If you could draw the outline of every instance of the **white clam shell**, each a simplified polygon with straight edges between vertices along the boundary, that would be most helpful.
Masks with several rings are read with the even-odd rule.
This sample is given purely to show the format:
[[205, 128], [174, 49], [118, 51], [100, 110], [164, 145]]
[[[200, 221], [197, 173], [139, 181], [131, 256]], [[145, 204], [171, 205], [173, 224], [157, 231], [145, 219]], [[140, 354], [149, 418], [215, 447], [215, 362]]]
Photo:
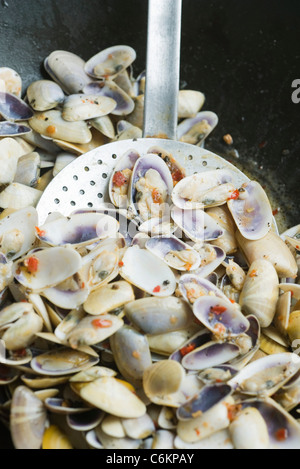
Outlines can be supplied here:
[[183, 209], [202, 209], [205, 207], [217, 206], [226, 203], [231, 194], [234, 190], [234, 185], [232, 184], [234, 180], [234, 174], [230, 171], [225, 169], [221, 170], [206, 171], [189, 176], [180, 181], [175, 187], [172, 193], [172, 200], [176, 207]]
[[132, 64], [136, 58], [136, 52], [131, 47], [123, 45], [117, 45], [119, 46], [114, 46], [107, 49], [103, 50], [94, 56], [86, 63], [85, 68], [86, 73], [95, 78], [114, 78]]
[[65, 97], [64, 93], [59, 85], [49, 80], [39, 80], [30, 84], [27, 90], [27, 95], [28, 101], [31, 107], [36, 111], [46, 111], [55, 108], [56, 106], [64, 101]]
[[152, 295], [160, 297], [166, 297], [171, 295], [174, 293], [176, 286], [176, 282], [175, 277], [172, 271], [164, 262], [148, 251], [135, 246], [134, 246], [127, 249], [122, 260], [123, 265], [120, 270], [120, 275], [126, 280]]
[[86, 122], [82, 121], [76, 122], [68, 122], [64, 119], [63, 119], [61, 111], [57, 110], [49, 110], [51, 111], [40, 112], [36, 112], [34, 116], [30, 121], [30, 127], [37, 132], [47, 137], [72, 143], [85, 144], [89, 143], [92, 139], [92, 135]]
[[210, 241], [215, 240], [221, 237], [225, 233], [217, 224], [214, 219], [210, 217], [207, 213], [202, 210], [184, 210], [177, 207], [173, 207], [171, 214], [173, 220], [183, 231], [192, 241], [197, 242]]
[[13, 183], [17, 169], [18, 159], [22, 156], [23, 152], [21, 146], [12, 138], [8, 138], [1, 139], [0, 144], [0, 163], [1, 167], [0, 180], [0, 184], [4, 184]]
[[21, 184], [14, 182], [8, 186], [1, 192], [0, 197], [0, 207], [4, 209], [8, 208], [18, 210], [31, 206], [35, 207], [37, 204], [42, 194], [40, 190]]
[[0, 81], [3, 85], [3, 87], [0, 91], [7, 92], [8, 92], [13, 94], [20, 98], [21, 97], [22, 87], [22, 80], [19, 74], [14, 70], [8, 67], [1, 67], [0, 70]]
[[182, 271], [192, 271], [198, 268], [200, 264], [201, 260], [199, 254], [188, 245], [174, 236], [170, 236], [152, 237], [146, 243], [146, 249], [148, 250], [161, 259], [168, 265], [172, 268]]
[[69, 122], [74, 122], [91, 119], [108, 115], [115, 109], [117, 103], [112, 99], [108, 97], [103, 96], [99, 96], [95, 94], [76, 94], [70, 96], [65, 99], [62, 114], [63, 119]]
[[[62, 282], [80, 270], [82, 263], [80, 255], [73, 248], [56, 247], [43, 250], [37, 251], [17, 262], [14, 266], [14, 276], [22, 285], [31, 290], [36, 292], [56, 285]], [[34, 258], [34, 265], [32, 270], [30, 267], [30, 259]], [[26, 266], [27, 261], [28, 262], [29, 270]]]
[[198, 91], [190, 90], [180, 90], [178, 97], [178, 118], [189, 118], [194, 117], [199, 111], [202, 107], [205, 101], [205, 97], [203, 93]]
[[[115, 167], [110, 180], [109, 185], [109, 194], [111, 202], [117, 207], [126, 208], [128, 204], [128, 197], [127, 195], [128, 191], [128, 187], [134, 166], [140, 157], [139, 153], [134, 150], [128, 150], [118, 161]], [[125, 193], [121, 193], [121, 189], [115, 183], [115, 175], [119, 172], [123, 172], [125, 169], [129, 176], [130, 173], [130, 178], [127, 180], [125, 188], [126, 189]]]
[[45, 60], [44, 65], [46, 70], [54, 81], [58, 83], [67, 94], [77, 93], [81, 92], [86, 85], [92, 81], [90, 77], [85, 73], [84, 69], [85, 61], [78, 56], [70, 52], [59, 50], [51, 53]]

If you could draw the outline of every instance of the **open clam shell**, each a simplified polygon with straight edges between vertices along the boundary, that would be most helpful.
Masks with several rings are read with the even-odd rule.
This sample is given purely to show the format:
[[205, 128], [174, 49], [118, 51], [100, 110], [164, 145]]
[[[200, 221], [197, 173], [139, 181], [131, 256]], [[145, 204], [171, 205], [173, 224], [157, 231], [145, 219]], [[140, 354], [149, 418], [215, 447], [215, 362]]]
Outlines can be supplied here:
[[240, 349], [237, 345], [224, 342], [210, 342], [200, 347], [195, 349], [183, 357], [182, 362], [181, 361], [183, 367], [188, 370], [199, 371], [226, 363], [235, 358], [240, 354]]
[[186, 403], [179, 407], [177, 411], [177, 418], [180, 420], [187, 420], [194, 419], [200, 416], [218, 404], [223, 401], [232, 394], [233, 390], [231, 386], [227, 384], [215, 384], [210, 386], [208, 385], [203, 388], [198, 394]]
[[54, 413], [65, 415], [70, 415], [84, 412], [88, 410], [88, 408], [84, 406], [83, 402], [79, 403], [78, 401], [73, 403], [68, 402], [68, 401], [63, 398], [55, 397], [50, 397], [45, 400], [44, 404], [47, 409]]
[[68, 94], [78, 93], [82, 91], [84, 87], [92, 81], [90, 77], [85, 73], [84, 69], [85, 61], [78, 56], [68, 51], [59, 50], [51, 53], [44, 61], [44, 67], [54, 81], [59, 84], [64, 91]]
[[93, 357], [85, 353], [62, 347], [58, 349], [39, 355], [31, 361], [31, 368], [39, 374], [49, 376], [63, 376], [77, 373], [81, 370], [89, 368], [95, 365], [99, 362], [99, 358]]
[[33, 291], [40, 291], [58, 284], [70, 277], [80, 270], [82, 263], [80, 255], [73, 248], [61, 247], [54, 248], [38, 251], [37, 251], [16, 262], [14, 266], [14, 277], [24, 286]]
[[117, 232], [119, 228], [119, 222], [113, 217], [99, 213], [86, 212], [88, 213], [75, 214], [68, 217], [62, 217], [53, 221], [51, 221], [40, 227], [38, 231], [38, 236], [41, 241], [53, 246], [58, 246], [71, 245], [74, 247], [81, 247], [106, 238], [113, 237]]
[[281, 387], [290, 380], [293, 375], [297, 373], [300, 367], [300, 359], [296, 354], [290, 353], [281, 353], [267, 356], [251, 363], [241, 370], [239, 374], [232, 378], [228, 383], [235, 389], [242, 393], [250, 395], [260, 395], [269, 396], [273, 394]]
[[168, 202], [173, 189], [173, 180], [169, 169], [165, 162], [156, 154], [148, 154], [138, 159], [134, 167], [130, 184], [129, 189], [130, 208], [134, 214], [138, 213], [142, 220], [145, 221], [150, 218], [163, 216], [164, 205]]
[[67, 279], [61, 283], [53, 287], [44, 289], [41, 293], [41, 295], [48, 299], [52, 304], [64, 309], [72, 309], [77, 308], [81, 305], [87, 300], [89, 293], [89, 288], [85, 284], [80, 276], [76, 273], [71, 277]]
[[183, 210], [175, 206], [172, 210], [171, 215], [173, 220], [179, 228], [181, 228], [186, 235], [194, 242], [212, 241], [222, 237], [224, 232], [211, 217], [202, 210]]
[[206, 111], [202, 112], [199, 112], [196, 116], [185, 120], [178, 125], [177, 130], [177, 137], [179, 141], [196, 145], [201, 145], [204, 141], [214, 129], [217, 125], [219, 120], [217, 115], [210, 111]]
[[189, 353], [194, 350], [200, 348], [204, 345], [210, 342], [211, 338], [211, 333], [205, 329], [202, 330], [198, 332], [189, 339], [178, 349], [171, 354], [169, 358], [170, 360], [174, 360], [180, 363], [182, 363], [183, 358]]
[[195, 274], [185, 274], [180, 278], [178, 287], [180, 292], [187, 302], [194, 304], [197, 299], [203, 296], [208, 295], [213, 295], [226, 301], [228, 301], [228, 299], [222, 291], [215, 285], [207, 279], [201, 277]]
[[34, 114], [32, 110], [24, 101], [12, 94], [5, 92], [0, 91], [0, 114], [5, 120], [10, 121], [24, 121], [32, 118]]
[[32, 130], [31, 128], [25, 125], [18, 123], [5, 121], [1, 121], [0, 124], [0, 138], [5, 137], [13, 137], [22, 136], [31, 132]]
[[222, 248], [206, 243], [198, 249], [197, 247], [197, 251], [201, 258], [201, 263], [198, 269], [195, 270], [194, 274], [200, 277], [206, 278], [216, 270], [222, 263], [226, 257], [226, 255]]
[[228, 201], [228, 206], [239, 230], [244, 237], [251, 240], [255, 240], [263, 238], [271, 229], [273, 219], [272, 210], [269, 200], [264, 190], [258, 182], [252, 180], [251, 182], [243, 184], [242, 189], [244, 191], [239, 193], [239, 197]]
[[119, 116], [124, 116], [129, 114], [133, 112], [135, 106], [134, 102], [130, 96], [118, 86], [115, 82], [111, 81], [100, 82], [92, 83], [88, 85], [84, 89], [84, 93], [89, 94], [98, 95], [96, 96], [106, 97], [114, 100], [116, 104], [115, 108], [110, 111], [111, 114]]
[[103, 418], [103, 411], [96, 409], [90, 409], [90, 410], [83, 412], [72, 414], [67, 415], [67, 423], [70, 428], [77, 431], [84, 432], [88, 432], [92, 430], [98, 426]]
[[199, 267], [201, 260], [199, 254], [188, 245], [174, 236], [168, 236], [154, 237], [149, 239], [146, 243], [146, 249], [164, 261], [169, 267], [182, 271], [190, 271], [195, 270]]
[[224, 338], [230, 336], [236, 336], [246, 332], [250, 328], [250, 323], [236, 307], [236, 306], [229, 303], [221, 298], [207, 296], [203, 296], [194, 303], [193, 310], [194, 314], [203, 324], [206, 327], [218, 337]]
[[117, 207], [126, 208], [128, 203], [128, 189], [133, 169], [137, 161], [140, 156], [139, 153], [134, 150], [128, 150], [118, 161], [112, 174], [109, 185], [109, 194], [111, 202]]
[[171, 295], [174, 293], [176, 286], [176, 282], [175, 277], [171, 269], [161, 260], [156, 256], [145, 249], [141, 249], [136, 246], [134, 246], [127, 249], [122, 260], [122, 266], [120, 269], [120, 274], [124, 279], [150, 294], [159, 297], [166, 297]]
[[91, 58], [85, 65], [85, 72], [89, 75], [94, 78], [108, 78], [113, 79], [127, 68], [134, 62], [136, 58], [136, 54], [135, 50], [128, 46], [122, 45], [117, 45], [103, 50]]
[[234, 184], [234, 174], [228, 170], [224, 169], [222, 170], [204, 171], [185, 178], [176, 185], [172, 193], [172, 199], [175, 206], [181, 209], [202, 209], [206, 207], [212, 207], [225, 204], [235, 189]]
[[[251, 399], [243, 401], [239, 404], [242, 409], [246, 409], [253, 408], [257, 409], [265, 421], [266, 422], [269, 439], [268, 449], [299, 449], [300, 445], [299, 443], [300, 439], [299, 423], [295, 419], [273, 400], [269, 398], [265, 399]], [[243, 429], [240, 427], [239, 432], [242, 438], [243, 434]], [[247, 437], [246, 432], [243, 436]]]

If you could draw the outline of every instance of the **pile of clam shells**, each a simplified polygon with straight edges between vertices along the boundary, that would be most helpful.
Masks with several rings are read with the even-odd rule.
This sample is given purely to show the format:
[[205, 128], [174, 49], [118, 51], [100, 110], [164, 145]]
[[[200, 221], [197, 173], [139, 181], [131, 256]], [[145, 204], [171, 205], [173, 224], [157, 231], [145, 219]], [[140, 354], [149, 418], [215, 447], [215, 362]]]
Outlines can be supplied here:
[[[68, 51], [54, 51], [45, 61], [45, 68], [52, 80], [40, 80], [29, 85], [24, 101], [20, 97], [22, 85], [19, 75], [9, 68], [0, 68], [0, 157], [1, 161], [0, 228], [0, 419], [9, 428], [15, 449], [48, 449], [217, 449], [300, 448], [300, 426], [296, 415], [300, 401], [300, 247], [300, 224], [278, 235], [268, 197], [258, 181], [250, 181], [241, 185], [230, 169], [218, 169], [186, 176], [185, 171], [164, 148], [152, 147], [146, 155], [129, 150], [119, 158], [108, 183], [111, 205], [99, 210], [77, 210], [67, 217], [53, 212], [43, 224], [39, 223], [36, 206], [43, 190], [55, 175], [78, 156], [111, 141], [142, 137], [145, 74], [133, 79], [132, 66], [136, 53], [129, 46], [115, 46], [101, 52], [87, 62]], [[200, 146], [217, 124], [217, 116], [211, 112], [200, 112], [205, 96], [196, 90], [179, 91], [178, 135], [181, 141]]]

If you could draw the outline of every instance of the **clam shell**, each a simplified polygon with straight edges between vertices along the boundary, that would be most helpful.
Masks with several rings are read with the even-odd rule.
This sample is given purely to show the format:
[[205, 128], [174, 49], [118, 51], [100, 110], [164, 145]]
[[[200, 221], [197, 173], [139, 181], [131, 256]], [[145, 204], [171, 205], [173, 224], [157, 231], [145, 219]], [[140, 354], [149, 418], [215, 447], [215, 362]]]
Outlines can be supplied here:
[[26, 312], [13, 324], [9, 327], [2, 336], [2, 340], [5, 342], [5, 346], [7, 350], [17, 351], [23, 349], [24, 349], [33, 343], [35, 339], [35, 334], [41, 331], [43, 327], [43, 321], [37, 314], [32, 311]]
[[120, 269], [120, 274], [124, 279], [150, 294], [159, 297], [166, 297], [171, 295], [174, 293], [176, 286], [176, 281], [173, 273], [167, 265], [153, 254], [136, 246], [134, 246], [127, 249], [122, 260], [122, 266]]
[[[57, 247], [59, 248], [48, 248], [48, 249], [35, 252], [33, 256], [29, 255], [14, 264], [14, 276], [21, 284], [33, 291], [39, 291], [56, 285], [62, 282], [71, 276], [79, 270], [82, 262], [79, 254], [71, 248]], [[32, 263], [34, 263], [34, 267], [30, 267]]]
[[211, 274], [221, 265], [224, 260], [226, 256], [225, 252], [220, 247], [214, 246], [210, 244], [204, 244], [201, 248], [197, 250], [201, 258], [201, 264], [199, 268], [195, 270], [194, 274], [200, 277], [207, 278]]
[[[29, 208], [19, 210], [0, 221], [0, 228], [1, 250], [10, 260], [14, 260], [23, 255], [31, 249], [35, 241], [35, 226], [37, 226], [38, 221], [38, 217], [36, 209], [32, 207], [27, 207]], [[14, 233], [17, 238], [9, 238], [14, 242], [7, 242], [6, 247], [4, 245], [4, 239]], [[15, 241], [20, 240], [20, 243]]]
[[20, 375], [20, 373], [19, 371], [9, 367], [1, 364], [0, 367], [0, 386], [4, 386], [8, 385], [12, 383], [18, 379]]
[[10, 93], [0, 91], [0, 114], [5, 120], [10, 121], [24, 121], [33, 118], [33, 112], [29, 106], [22, 100], [16, 96]]
[[73, 403], [71, 403], [62, 398], [54, 397], [48, 397], [44, 402], [46, 408], [52, 412], [55, 413], [65, 415], [69, 415], [74, 414], [81, 413], [88, 410], [88, 409], [84, 407], [83, 402], [79, 403], [78, 401]]
[[147, 438], [152, 435], [155, 431], [155, 426], [153, 421], [149, 415], [145, 413], [145, 415], [139, 418], [135, 419], [122, 419], [122, 425], [124, 429], [126, 434], [129, 438], [136, 439], [143, 439]]
[[200, 146], [203, 142], [210, 134], [218, 124], [218, 116], [214, 113], [209, 111], [205, 111], [196, 114], [196, 116], [189, 119], [187, 119], [180, 123], [177, 129], [177, 139], [182, 142], [188, 143]]
[[122, 327], [124, 323], [123, 320], [114, 315], [106, 314], [107, 315], [93, 316], [88, 316], [81, 320], [77, 326], [73, 329], [67, 337], [67, 341], [73, 349], [77, 349], [79, 346], [86, 345], [94, 345], [103, 341], [114, 334]]
[[[125, 189], [127, 189], [125, 194], [121, 190], [115, 182], [116, 178], [116, 174], [120, 172], [125, 177], [132, 175], [132, 171], [137, 161], [140, 156], [135, 150], [128, 150], [118, 161], [115, 167], [110, 180], [109, 187], [109, 194], [111, 202], [117, 207], [126, 208], [128, 203], [128, 196], [127, 198], [128, 187], [130, 180], [127, 179]], [[125, 169], [125, 175], [123, 172]], [[120, 187], [124, 187], [124, 185]]]
[[137, 331], [133, 328], [128, 326], [124, 326], [117, 331], [113, 337], [111, 337], [110, 342], [114, 357], [115, 362], [122, 375], [130, 382], [141, 384], [143, 377], [143, 373], [150, 365], [151, 367], [152, 361], [148, 341], [146, 336]]
[[41, 293], [41, 295], [48, 299], [52, 304], [61, 308], [68, 309], [72, 309], [77, 308], [85, 302], [88, 297], [89, 293], [89, 288], [85, 284], [80, 276], [77, 273], [71, 277], [67, 279], [63, 282], [53, 287], [44, 289]]
[[146, 407], [140, 399], [120, 381], [112, 377], [102, 377], [88, 384], [81, 389], [80, 394], [83, 399], [92, 405], [111, 414], [121, 418], [135, 418], [142, 417], [146, 412]]
[[220, 365], [230, 361], [237, 357], [240, 353], [240, 349], [237, 345], [228, 343], [219, 342], [210, 342], [198, 348], [197, 348], [183, 357], [182, 362], [181, 361], [183, 367], [188, 370], [195, 370], [200, 371], [211, 367]]
[[96, 96], [106, 97], [112, 99], [116, 104], [114, 108], [109, 112], [113, 115], [121, 116], [125, 116], [133, 112], [135, 106], [134, 102], [130, 96], [118, 86], [115, 82], [111, 81], [100, 82], [92, 83], [84, 88], [84, 93], [88, 94], [92, 94]]
[[59, 104], [63, 103], [65, 96], [60, 86], [52, 81], [48, 80], [39, 80], [30, 84], [30, 85], [27, 89], [27, 95], [28, 101], [31, 107], [36, 111], [45, 111], [53, 109]]
[[240, 298], [240, 305], [243, 311], [248, 314], [252, 314], [257, 317], [262, 327], [269, 327], [275, 315], [279, 292], [277, 274], [272, 264], [266, 260], [257, 260], [251, 264]]
[[32, 130], [31, 128], [23, 124], [13, 122], [1, 121], [0, 124], [0, 138], [5, 137], [13, 137], [22, 136], [26, 134], [31, 132]]
[[224, 338], [230, 336], [236, 336], [246, 332], [250, 328], [250, 323], [236, 307], [223, 299], [211, 296], [202, 296], [194, 304], [193, 309], [194, 315], [210, 330], [218, 337]]
[[232, 394], [233, 390], [230, 385], [226, 384], [215, 384], [210, 386], [208, 385], [203, 388], [198, 394], [186, 403], [179, 407], [177, 411], [177, 418], [181, 421], [195, 419], [208, 411], [223, 401]]
[[99, 213], [88, 213], [75, 214], [68, 217], [61, 217], [58, 219], [45, 224], [39, 227], [38, 236], [41, 241], [53, 246], [58, 246], [71, 245], [74, 247], [81, 247], [106, 238], [112, 237], [118, 232], [119, 224], [115, 218]]
[[73, 449], [72, 443], [70, 441], [68, 437], [57, 425], [52, 425], [46, 429], [43, 438], [42, 445], [42, 449], [47, 450], [68, 450]]
[[175, 438], [174, 445], [176, 449], [198, 449], [213, 450], [217, 449], [228, 450], [235, 449], [231, 441], [230, 436], [228, 429], [224, 429], [216, 432], [199, 441], [192, 443], [186, 443], [178, 436]]
[[15, 95], [20, 98], [21, 97], [22, 87], [22, 80], [19, 74], [14, 70], [8, 67], [1, 67], [0, 70], [0, 81], [2, 80], [4, 84], [3, 91], [5, 91]]
[[46, 70], [54, 81], [59, 84], [64, 91], [68, 94], [78, 93], [82, 91], [85, 86], [93, 80], [85, 73], [84, 68], [85, 62], [78, 56], [70, 52], [57, 50], [51, 53], [45, 60], [44, 65]]
[[208, 209], [206, 213], [215, 221], [217, 225], [223, 232], [223, 236], [215, 240], [214, 243], [217, 246], [221, 248], [228, 254], [232, 254], [236, 252], [238, 248], [237, 242], [235, 236], [236, 227], [228, 208], [224, 205], [225, 206], [213, 207]]
[[205, 344], [209, 343], [211, 339], [211, 333], [205, 329], [202, 329], [202, 330], [198, 332], [186, 341], [175, 351], [171, 354], [169, 358], [170, 360], [174, 360], [180, 363], [182, 363], [183, 357], [190, 351], [201, 347]]
[[42, 402], [35, 396], [33, 392], [24, 386], [19, 386], [14, 392], [11, 405], [10, 424], [11, 436], [16, 449], [41, 449], [46, 422], [46, 411]]
[[103, 50], [94, 56], [86, 63], [85, 68], [86, 73], [94, 78], [107, 78], [114, 79], [118, 74], [122, 72], [127, 68], [135, 61], [136, 57], [136, 52], [131, 47], [123, 45], [117, 45], [119, 46], [114, 46], [107, 49]]
[[55, 140], [60, 140], [72, 143], [85, 144], [89, 143], [92, 139], [92, 135], [86, 122], [82, 121], [76, 122], [68, 122], [63, 119], [61, 110], [51, 110], [50, 111], [40, 112], [36, 112], [34, 116], [30, 121], [30, 127], [40, 134]]
[[120, 281], [102, 286], [92, 292], [84, 303], [84, 308], [87, 313], [94, 315], [101, 315], [118, 308], [134, 300], [134, 292], [132, 286], [128, 283], [124, 281]]
[[75, 414], [71, 414], [67, 416], [67, 422], [69, 427], [74, 430], [82, 432], [88, 432], [94, 429], [100, 424], [103, 417], [103, 412], [97, 409], [92, 409], [85, 412]]
[[257, 395], [261, 394], [269, 396], [273, 394], [289, 380], [300, 368], [300, 359], [296, 354], [290, 353], [281, 353], [267, 356], [249, 364], [241, 370], [239, 374], [232, 378], [229, 383], [235, 390], [250, 395]]
[[172, 331], [164, 334], [147, 335], [148, 340], [151, 351], [164, 355], [168, 355], [173, 354], [176, 350], [181, 348], [185, 343], [188, 340], [193, 336], [198, 329], [197, 325], [193, 326], [192, 324], [190, 327], [176, 331]]
[[7, 137], [0, 141], [0, 163], [2, 168], [0, 178], [0, 184], [8, 184], [13, 182], [17, 169], [18, 160], [22, 155], [23, 151], [20, 145], [12, 138]]
[[225, 204], [233, 191], [235, 189], [233, 184], [234, 175], [230, 171], [225, 169], [226, 170], [219, 170], [207, 171], [189, 176], [180, 181], [175, 187], [172, 193], [172, 200], [176, 207], [183, 209], [201, 209]]
[[110, 436], [116, 438], [123, 438], [127, 437], [122, 424], [122, 420], [118, 417], [110, 415], [108, 415], [102, 420], [101, 425], [101, 429], [104, 434], [105, 432], [105, 435]]
[[295, 278], [298, 271], [296, 260], [285, 243], [276, 233], [270, 232], [264, 237], [258, 240], [248, 240], [242, 236], [238, 231], [236, 235], [237, 240], [247, 259], [250, 264], [259, 259], [265, 259], [272, 263], [277, 273], [280, 278]]
[[77, 373], [81, 370], [89, 368], [97, 364], [99, 360], [98, 358], [89, 356], [85, 353], [65, 348], [60, 348], [43, 354], [36, 357], [31, 361], [31, 366], [33, 370], [42, 375], [51, 376], [63, 376]]
[[201, 260], [199, 254], [188, 245], [174, 236], [168, 236], [154, 237], [149, 239], [146, 243], [146, 249], [164, 261], [169, 267], [182, 271], [191, 271], [195, 270], [199, 267]]
[[223, 236], [224, 232], [211, 217], [201, 210], [183, 210], [177, 207], [172, 209], [171, 215], [173, 220], [183, 231], [192, 241], [196, 242], [212, 241], [217, 239]]
[[180, 388], [183, 380], [185, 376], [185, 372], [182, 366], [178, 362], [171, 360], [163, 360], [151, 365], [151, 366], [144, 371], [143, 380], [143, 388], [146, 395], [153, 403], [160, 404], [164, 401], [165, 398], [171, 398], [172, 394], [175, 394]]
[[115, 130], [114, 125], [110, 117], [108, 116], [101, 116], [103, 117], [98, 117], [91, 120], [90, 123], [91, 125], [105, 136], [109, 138], [109, 139], [113, 139], [115, 136]]
[[149, 298], [142, 298], [126, 305], [124, 309], [124, 312], [127, 317], [137, 328], [142, 330], [145, 334], [160, 334], [182, 329], [189, 326], [193, 321], [193, 316], [189, 306], [185, 301], [174, 297], [160, 298], [153, 297]]
[[198, 91], [190, 90], [180, 90], [178, 97], [178, 118], [188, 118], [195, 117], [198, 112], [202, 107], [205, 101], [205, 97], [204, 94]]
[[40, 176], [40, 170], [41, 164], [40, 155], [36, 152], [32, 152], [19, 158], [17, 166], [17, 170], [13, 181], [31, 187], [36, 187]]
[[76, 158], [77, 157], [72, 154], [66, 153], [62, 153], [58, 155], [57, 156], [53, 170], [53, 175], [54, 177], [63, 169], [69, 164], [76, 159]]
[[227, 297], [224, 294], [221, 290], [208, 280], [198, 276], [194, 274], [186, 274], [181, 276], [179, 282], [179, 290], [185, 300], [191, 304], [194, 304], [196, 300], [200, 297], [204, 295], [213, 295], [224, 300], [228, 301]]
[[237, 199], [228, 201], [228, 206], [239, 230], [245, 239], [254, 240], [261, 239], [270, 231], [273, 219], [272, 210], [269, 200], [264, 190], [258, 182], [252, 181], [243, 185], [243, 191]]
[[236, 449], [269, 449], [269, 437], [267, 425], [264, 419], [258, 409], [254, 407], [247, 407], [239, 412], [229, 427], [231, 438]]
[[23, 184], [16, 183], [12, 183], [3, 190], [0, 195], [0, 207], [4, 209], [8, 208], [18, 210], [32, 206], [35, 207], [37, 204], [42, 194], [41, 191]]
[[116, 101], [108, 97], [104, 96], [100, 96], [96, 94], [75, 94], [70, 96], [65, 99], [62, 114], [63, 119], [69, 122], [74, 122], [92, 119], [97, 117], [101, 117], [110, 114], [116, 107]]

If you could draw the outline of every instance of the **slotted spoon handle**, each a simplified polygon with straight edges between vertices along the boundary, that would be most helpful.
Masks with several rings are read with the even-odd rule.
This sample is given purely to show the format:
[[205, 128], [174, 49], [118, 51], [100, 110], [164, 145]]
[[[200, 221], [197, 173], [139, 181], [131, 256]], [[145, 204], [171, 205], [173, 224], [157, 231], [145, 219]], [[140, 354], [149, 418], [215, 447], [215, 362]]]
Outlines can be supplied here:
[[178, 116], [178, 97], [179, 87], [180, 65], [181, 25], [182, 0], [149, 0], [148, 15], [148, 27], [147, 50], [144, 125], [143, 137], [161, 137], [176, 140]]

